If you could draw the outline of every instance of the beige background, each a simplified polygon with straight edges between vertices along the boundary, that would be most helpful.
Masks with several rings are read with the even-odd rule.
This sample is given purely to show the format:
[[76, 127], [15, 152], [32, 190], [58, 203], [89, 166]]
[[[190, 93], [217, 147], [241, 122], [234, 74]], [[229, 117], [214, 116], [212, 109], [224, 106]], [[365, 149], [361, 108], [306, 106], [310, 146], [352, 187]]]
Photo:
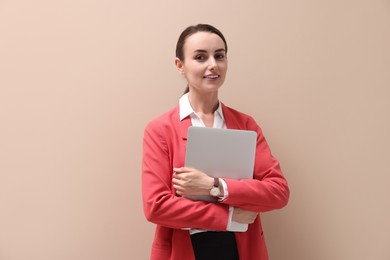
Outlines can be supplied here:
[[175, 70], [173, 62], [175, 45], [179, 34], [187, 25], [203, 22], [214, 24], [224, 32], [229, 44], [229, 74], [221, 93], [221, 100], [232, 107], [253, 115], [262, 126], [273, 152], [280, 160], [292, 192], [290, 204], [282, 210], [263, 214], [265, 233], [272, 260], [390, 260], [390, 188], [389, 152], [390, 140], [390, 4], [389, 0], [273, 1], [128, 1], [118, 0], [102, 1], [80, 0], [52, 1], [48, 0], [20, 1], [0, 0], [0, 260], [109, 260], [148, 259], [154, 227], [143, 218], [140, 189], [141, 140], [144, 126], [150, 119], [176, 105], [186, 83]]

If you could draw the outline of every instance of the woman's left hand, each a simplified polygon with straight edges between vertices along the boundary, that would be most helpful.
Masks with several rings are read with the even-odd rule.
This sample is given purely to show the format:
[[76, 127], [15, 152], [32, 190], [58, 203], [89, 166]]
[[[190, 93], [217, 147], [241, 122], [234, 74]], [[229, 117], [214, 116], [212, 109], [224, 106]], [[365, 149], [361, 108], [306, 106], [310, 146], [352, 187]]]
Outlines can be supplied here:
[[173, 172], [174, 170], [172, 182], [177, 194], [181, 196], [198, 195], [209, 195], [210, 190], [214, 184], [214, 179], [203, 172], [193, 168], [185, 167], [178, 168], [173, 168]]

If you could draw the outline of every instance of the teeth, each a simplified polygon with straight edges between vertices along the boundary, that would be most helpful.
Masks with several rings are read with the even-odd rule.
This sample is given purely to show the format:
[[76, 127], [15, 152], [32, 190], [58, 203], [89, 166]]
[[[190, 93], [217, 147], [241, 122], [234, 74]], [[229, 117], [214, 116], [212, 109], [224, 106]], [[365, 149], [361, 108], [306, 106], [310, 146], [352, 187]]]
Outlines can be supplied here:
[[210, 76], [206, 76], [206, 78], [213, 79], [220, 77], [217, 75], [212, 75]]

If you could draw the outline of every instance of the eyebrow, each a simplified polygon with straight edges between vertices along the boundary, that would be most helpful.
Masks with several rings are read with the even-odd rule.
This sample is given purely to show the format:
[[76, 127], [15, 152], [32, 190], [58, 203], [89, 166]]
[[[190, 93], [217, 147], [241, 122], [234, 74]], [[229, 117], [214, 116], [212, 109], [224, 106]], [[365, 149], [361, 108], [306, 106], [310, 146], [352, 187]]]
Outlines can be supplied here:
[[[200, 49], [193, 51], [196, 53], [200, 52], [201, 53], [207, 53], [207, 51], [205, 50]], [[226, 52], [224, 48], [220, 48], [222, 49], [217, 49], [215, 52], [215, 53], [223, 51], [224, 52]]]

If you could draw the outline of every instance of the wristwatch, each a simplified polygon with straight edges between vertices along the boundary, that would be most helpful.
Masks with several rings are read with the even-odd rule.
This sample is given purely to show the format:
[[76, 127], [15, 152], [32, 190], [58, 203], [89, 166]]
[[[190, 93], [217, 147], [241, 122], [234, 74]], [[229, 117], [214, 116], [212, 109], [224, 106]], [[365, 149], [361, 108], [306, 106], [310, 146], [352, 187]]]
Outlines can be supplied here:
[[214, 181], [214, 185], [211, 189], [210, 191], [210, 195], [214, 197], [219, 197], [220, 195], [219, 182], [219, 178], [216, 178], [215, 176]]

